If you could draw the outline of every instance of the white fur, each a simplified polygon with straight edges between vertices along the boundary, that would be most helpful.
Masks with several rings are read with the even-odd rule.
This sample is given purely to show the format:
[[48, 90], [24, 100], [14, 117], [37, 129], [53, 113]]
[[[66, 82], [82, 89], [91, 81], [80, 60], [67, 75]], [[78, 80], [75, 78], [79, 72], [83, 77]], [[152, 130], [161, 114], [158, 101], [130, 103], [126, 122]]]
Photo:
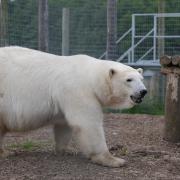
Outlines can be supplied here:
[[[58, 56], [30, 49], [18, 47], [6, 47], [0, 49], [0, 144], [5, 133], [9, 131], [25, 131], [35, 129], [50, 124], [54, 124], [54, 129], [56, 144], [56, 150], [61, 151], [65, 149], [72, 134], [72, 129], [76, 134], [82, 151], [95, 162], [107, 166], [117, 167], [124, 164], [124, 160], [113, 157], [109, 152], [105, 140], [103, 126], [103, 117], [102, 106], [125, 108], [131, 107], [135, 104], [130, 99], [131, 94], [145, 88], [142, 82], [142, 75], [136, 70], [128, 66], [116, 62], [99, 60], [85, 55], [66, 56]], [[127, 83], [126, 78], [132, 78], [135, 80], [131, 83]]]

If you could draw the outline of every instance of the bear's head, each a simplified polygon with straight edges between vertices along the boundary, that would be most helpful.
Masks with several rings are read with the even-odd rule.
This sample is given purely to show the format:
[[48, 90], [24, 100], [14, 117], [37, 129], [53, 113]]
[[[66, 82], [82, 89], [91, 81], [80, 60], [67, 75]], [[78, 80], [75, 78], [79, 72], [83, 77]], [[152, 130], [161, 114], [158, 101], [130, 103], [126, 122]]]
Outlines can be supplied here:
[[106, 71], [107, 74], [105, 82], [106, 86], [106, 97], [102, 99], [106, 99], [104, 105], [107, 107], [122, 109], [127, 108], [133, 107], [133, 106], [142, 102], [142, 100], [147, 92], [146, 88], [143, 82], [143, 78], [142, 73], [143, 75], [143, 71], [141, 68], [137, 69], [132, 68], [128, 66], [118, 63], [119, 65], [116, 64], [116, 66], [109, 67], [108, 72]]

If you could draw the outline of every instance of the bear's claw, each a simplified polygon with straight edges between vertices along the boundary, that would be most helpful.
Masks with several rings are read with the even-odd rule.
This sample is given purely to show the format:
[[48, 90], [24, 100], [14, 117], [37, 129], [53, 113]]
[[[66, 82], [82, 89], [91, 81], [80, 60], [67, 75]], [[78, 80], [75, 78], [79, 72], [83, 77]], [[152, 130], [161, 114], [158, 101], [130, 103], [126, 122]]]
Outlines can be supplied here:
[[101, 154], [95, 155], [91, 157], [92, 162], [105, 166], [112, 167], [121, 167], [126, 165], [126, 161], [123, 159], [114, 157], [109, 153], [105, 153]]

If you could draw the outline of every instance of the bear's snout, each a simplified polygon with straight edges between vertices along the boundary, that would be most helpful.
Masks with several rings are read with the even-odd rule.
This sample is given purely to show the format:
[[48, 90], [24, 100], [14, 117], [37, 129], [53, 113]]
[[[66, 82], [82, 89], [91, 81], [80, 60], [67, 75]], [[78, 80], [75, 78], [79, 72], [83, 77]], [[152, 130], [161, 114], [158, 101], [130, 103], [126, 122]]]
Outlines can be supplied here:
[[140, 91], [140, 95], [142, 99], [147, 93], [147, 90], [145, 89], [144, 89]]
[[142, 102], [142, 100], [147, 93], [147, 90], [146, 89], [142, 89], [144, 90], [140, 90], [137, 94], [136, 92], [135, 94], [130, 96], [131, 100], [135, 103], [138, 104]]

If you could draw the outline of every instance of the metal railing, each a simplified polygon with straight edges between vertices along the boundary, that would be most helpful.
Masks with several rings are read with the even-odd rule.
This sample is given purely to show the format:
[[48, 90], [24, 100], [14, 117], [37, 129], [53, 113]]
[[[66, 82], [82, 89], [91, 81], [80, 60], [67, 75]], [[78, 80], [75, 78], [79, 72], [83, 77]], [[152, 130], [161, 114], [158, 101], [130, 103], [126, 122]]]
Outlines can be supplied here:
[[[177, 30], [178, 34], [158, 34], [158, 28], [162, 28], [158, 26], [158, 18], [179, 18], [179, 23], [180, 21], [180, 13], [163, 13], [161, 14], [132, 14], [132, 21], [131, 28], [126, 31], [116, 42], [117, 45], [120, 45], [125, 38], [129, 35], [131, 36], [131, 44], [129, 48], [117, 59], [118, 62], [122, 61], [129, 64], [133, 64], [137, 62], [138, 63], [148, 61], [148, 65], [150, 63], [159, 65], [159, 59], [157, 49], [158, 47], [157, 40], [163, 38], [161, 39], [167, 40], [165, 39], [172, 40], [179, 40], [178, 42], [180, 43], [180, 31], [178, 31]], [[137, 34], [137, 26], [138, 22], [136, 19], [140, 17], [143, 18], [149, 18], [152, 20], [152, 24], [147, 33], [139, 34], [141, 35]], [[146, 40], [152, 41], [152, 45], [151, 45], [145, 49], [147, 50], [142, 50], [141, 55], [139, 52], [139, 58], [137, 55], [137, 48], [141, 48], [141, 47]], [[104, 54], [99, 58], [103, 58], [106, 54], [106, 51]], [[165, 28], [167, 24], [165, 22], [164, 27]], [[147, 55], [149, 59], [147, 61]], [[171, 26], [171, 25], [172, 24], [168, 25]]]
[[[128, 63], [135, 62], [133, 61], [134, 57], [134, 49], [142, 42], [148, 37], [149, 37], [150, 34], [154, 32], [154, 29], [152, 29], [144, 36], [143, 36], [135, 45], [133, 41], [133, 46], [130, 47], [124, 54], [120, 56], [121, 57], [117, 59], [118, 62], [122, 61], [124, 58], [125, 57], [128, 55]], [[131, 52], [132, 56], [130, 54]]]
[[[144, 61], [144, 58], [149, 54], [152, 52], [153, 52], [153, 58], [149, 60], [151, 61], [155, 61], [151, 63], [157, 62], [158, 65], [159, 63], [159, 58], [157, 55], [157, 39], [162, 38], [167, 39], [171, 39], [178, 38], [180, 41], [180, 35], [158, 35], [157, 33], [158, 27], [157, 22], [158, 18], [172, 18], [179, 17], [180, 19], [180, 13], [164, 13], [162, 14], [133, 14], [132, 17], [132, 21], [131, 42], [131, 46], [124, 54], [119, 57], [117, 61], [122, 61], [127, 55], [128, 59], [128, 63], [136, 63], [136, 62], [140, 63], [140, 61]], [[145, 17], [149, 16], [153, 18], [153, 27], [149, 32], [144, 35], [136, 35], [136, 18], [141, 16], [142, 18], [143, 16]], [[148, 38], [152, 38], [153, 40], [153, 46], [149, 47], [137, 60], [135, 57], [135, 53], [137, 46], [141, 44], [143, 41], [147, 39]], [[137, 43], [136, 40], [138, 38], [140, 38], [140, 41], [139, 39]], [[118, 42], [121, 43], [121, 41]]]
[[[125, 37], [131, 33], [132, 29], [131, 27], [130, 29], [123, 34], [117, 41], [116, 39], [116, 44], [119, 44]], [[106, 50], [99, 58], [99, 59], [103, 59], [106, 55]]]

